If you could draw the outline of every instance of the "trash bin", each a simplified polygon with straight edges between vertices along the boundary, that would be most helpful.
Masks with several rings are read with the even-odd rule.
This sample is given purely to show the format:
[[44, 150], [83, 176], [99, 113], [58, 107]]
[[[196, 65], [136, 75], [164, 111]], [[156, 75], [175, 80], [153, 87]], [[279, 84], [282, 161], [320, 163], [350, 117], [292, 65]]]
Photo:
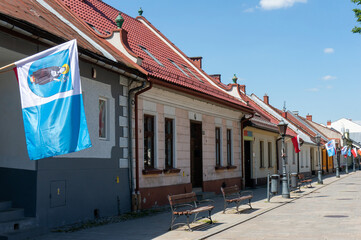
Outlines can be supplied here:
[[275, 174], [271, 175], [271, 193], [273, 194], [277, 194], [278, 192], [279, 176], [278, 174]]
[[291, 186], [292, 188], [296, 188], [297, 186], [297, 173], [292, 173], [290, 174], [291, 178]]

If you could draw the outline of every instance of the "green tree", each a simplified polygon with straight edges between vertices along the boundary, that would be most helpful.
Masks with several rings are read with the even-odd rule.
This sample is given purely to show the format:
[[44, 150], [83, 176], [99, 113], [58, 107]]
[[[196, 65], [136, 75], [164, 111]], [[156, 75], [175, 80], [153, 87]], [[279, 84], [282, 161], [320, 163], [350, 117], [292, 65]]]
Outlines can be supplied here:
[[[353, 10], [355, 14], [356, 19], [357, 17], [357, 22], [361, 23], [361, 9], [356, 8], [354, 9]], [[352, 30], [353, 33], [361, 33], [361, 27], [359, 27], [355, 26]], [[361, 0], [350, 0], [357, 5], [361, 5]]]

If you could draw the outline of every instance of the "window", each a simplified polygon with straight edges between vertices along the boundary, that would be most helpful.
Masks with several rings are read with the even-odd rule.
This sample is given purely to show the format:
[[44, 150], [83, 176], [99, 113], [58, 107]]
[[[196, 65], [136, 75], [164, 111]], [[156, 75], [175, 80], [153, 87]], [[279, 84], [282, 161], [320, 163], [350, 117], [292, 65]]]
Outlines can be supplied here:
[[227, 129], [227, 165], [230, 166], [232, 165], [232, 133], [231, 129]]
[[173, 119], [165, 118], [165, 165], [166, 169], [169, 169], [174, 167], [173, 160]]
[[145, 169], [150, 168], [154, 168], [154, 120], [154, 116], [148, 115], [144, 115], [144, 167]]
[[272, 166], [272, 143], [270, 142], [268, 142], [268, 167], [271, 168]]
[[182, 69], [173, 61], [170, 59], [168, 60], [179, 70], [185, 75], [188, 77], [190, 76]]
[[138, 46], [145, 52], [146, 52], [148, 56], [149, 56], [157, 63], [161, 66], [164, 67], [164, 65], [156, 58], [154, 57], [156, 56], [154, 56], [144, 47], [140, 45]]
[[96, 33], [101, 34], [95, 27], [95, 26], [87, 22], [86, 22]]
[[216, 147], [216, 166], [221, 166], [221, 131], [219, 127], [216, 127], [215, 130]]
[[262, 141], [260, 141], [260, 168], [263, 168], [264, 166], [264, 142]]
[[107, 137], [107, 100], [102, 98], [99, 98], [99, 138], [102, 139], [106, 139]]
[[183, 67], [197, 79], [202, 82], [203, 82], [199, 77], [190, 70], [187, 66], [183, 65]]

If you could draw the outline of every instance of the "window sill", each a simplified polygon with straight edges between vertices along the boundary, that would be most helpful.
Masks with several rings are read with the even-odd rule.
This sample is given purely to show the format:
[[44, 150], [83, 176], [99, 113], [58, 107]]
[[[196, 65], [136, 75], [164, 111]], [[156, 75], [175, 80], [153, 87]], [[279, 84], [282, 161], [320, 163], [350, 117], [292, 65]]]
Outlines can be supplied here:
[[215, 166], [215, 170], [226, 170], [227, 168], [227, 166]]
[[178, 173], [182, 170], [181, 169], [175, 168], [166, 168], [168, 169], [163, 169], [163, 171], [165, 174]]
[[159, 169], [151, 168], [147, 169], [143, 169], [142, 173], [144, 174], [142, 175], [152, 175], [161, 174], [163, 171]]
[[226, 169], [236, 169], [237, 167], [238, 166], [230, 165], [226, 167], [228, 168]]

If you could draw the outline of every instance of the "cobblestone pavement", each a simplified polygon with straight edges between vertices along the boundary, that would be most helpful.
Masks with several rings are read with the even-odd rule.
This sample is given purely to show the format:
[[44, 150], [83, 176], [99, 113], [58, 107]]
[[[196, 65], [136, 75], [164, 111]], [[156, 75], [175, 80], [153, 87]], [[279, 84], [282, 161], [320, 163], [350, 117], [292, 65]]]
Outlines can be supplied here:
[[266, 188], [252, 189], [254, 193], [253, 206], [252, 210], [246, 205], [242, 205], [240, 214], [236, 214], [233, 207], [223, 215], [223, 198], [219, 195], [214, 198], [216, 208], [212, 217], [215, 223], [211, 224], [200, 221], [191, 225], [193, 232], [186, 231], [186, 227], [181, 227], [172, 231], [168, 231], [171, 218], [171, 212], [167, 211], [150, 216], [92, 228], [70, 233], [51, 233], [32, 239], [37, 240], [108, 240], [158, 239], [162, 240], [177, 239], [361, 239], [361, 234], [357, 237], [357, 228], [361, 226], [360, 211], [358, 207], [358, 202], [361, 197], [361, 171], [347, 175], [343, 175], [338, 179], [331, 175], [324, 179], [324, 185], [318, 185], [314, 181], [311, 188], [301, 188], [300, 192], [291, 192], [291, 199], [285, 199], [280, 196], [273, 197], [270, 202], [266, 202]]
[[348, 239], [361, 239], [361, 234], [360, 230], [361, 222], [361, 210], [360, 206], [361, 192], [361, 173], [358, 172], [317, 190], [310, 194], [294, 201], [279, 208], [275, 209], [248, 221], [206, 239], [214, 240], [243, 239], [251, 240], [266, 239], [300, 239], [304, 240], [311, 239]]

